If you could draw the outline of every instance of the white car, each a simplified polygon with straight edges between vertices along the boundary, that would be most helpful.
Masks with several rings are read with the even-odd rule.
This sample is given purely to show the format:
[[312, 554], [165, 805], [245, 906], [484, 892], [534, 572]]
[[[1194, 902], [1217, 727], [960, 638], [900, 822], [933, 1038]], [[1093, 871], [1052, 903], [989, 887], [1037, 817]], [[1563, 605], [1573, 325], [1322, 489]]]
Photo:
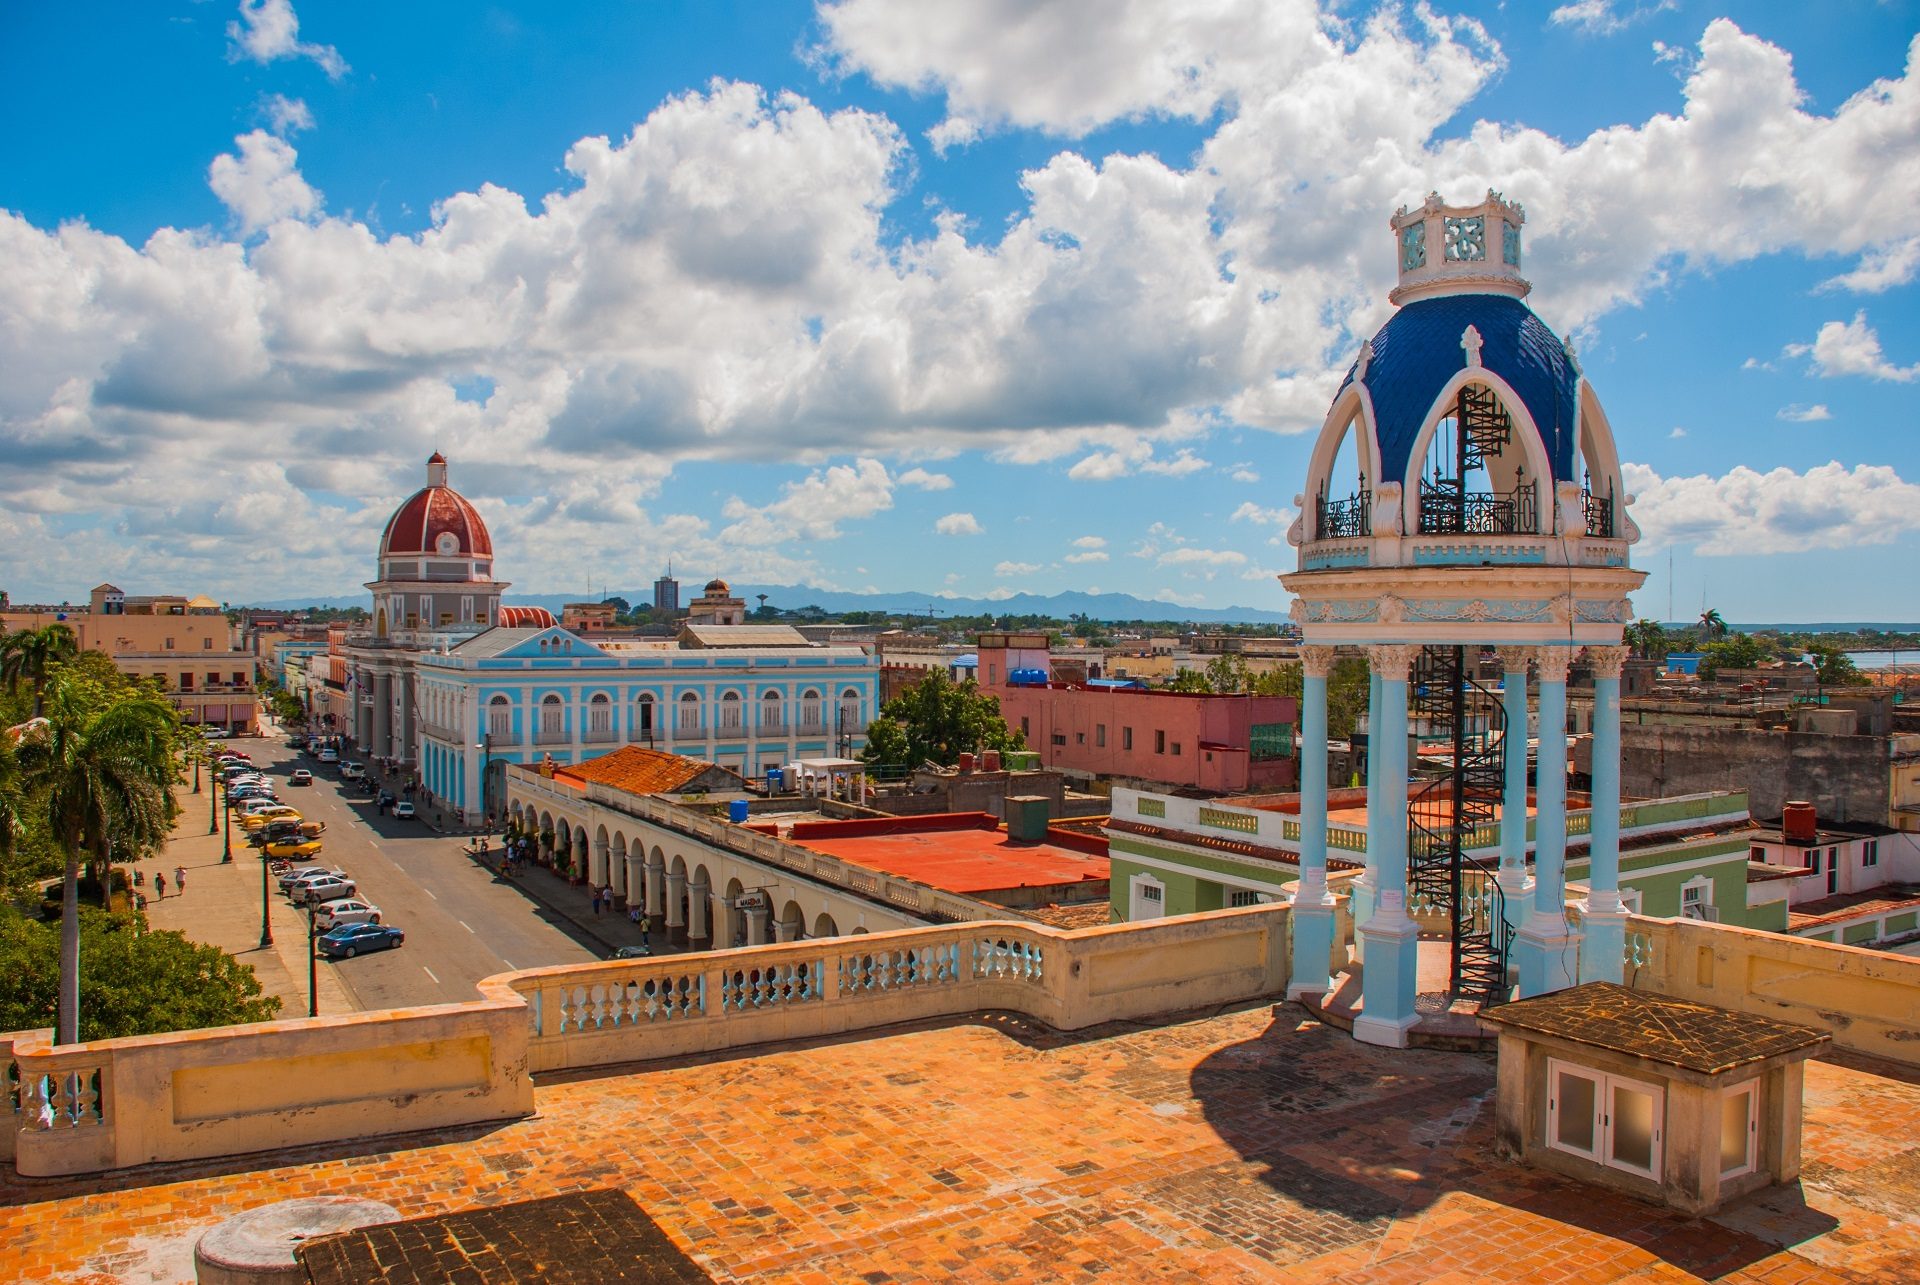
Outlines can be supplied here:
[[396, 819], [412, 819], [416, 817], [416, 811], [414, 805], [409, 801], [401, 801], [393, 805], [392, 814]]
[[355, 780], [362, 779], [365, 774], [363, 765], [357, 762], [349, 761], [341, 765], [340, 772], [341, 777], [346, 780]]
[[352, 898], [357, 892], [357, 885], [350, 878], [332, 875], [295, 884], [289, 891], [290, 899], [297, 905], [318, 905], [337, 900]]
[[319, 761], [328, 764], [339, 762], [339, 754], [337, 750], [331, 747], [327, 747], [320, 750], [319, 755]]
[[328, 931], [342, 924], [363, 923], [379, 924], [382, 920], [379, 908], [363, 900], [349, 897], [325, 902], [318, 908], [315, 918], [316, 927], [321, 931]]
[[347, 876], [344, 870], [334, 869], [330, 870], [323, 866], [311, 865], [298, 868], [280, 876], [278, 881], [282, 890], [291, 895], [295, 885], [309, 883], [324, 877], [345, 880]]

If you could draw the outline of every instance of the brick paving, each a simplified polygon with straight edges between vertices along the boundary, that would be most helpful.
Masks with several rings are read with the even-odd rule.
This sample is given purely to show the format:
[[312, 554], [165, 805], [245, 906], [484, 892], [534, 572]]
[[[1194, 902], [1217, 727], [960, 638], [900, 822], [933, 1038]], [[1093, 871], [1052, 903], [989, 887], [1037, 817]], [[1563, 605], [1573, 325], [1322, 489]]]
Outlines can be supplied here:
[[205, 1229], [246, 1208], [303, 1195], [346, 1194], [376, 1198], [417, 1219], [601, 1189], [621, 1190], [715, 1281], [882, 1282], [934, 1281], [1419, 1282], [1900, 1282], [1920, 1279], [1920, 1085], [1829, 1062], [1808, 1063], [1804, 1181], [1740, 1201], [1711, 1220], [1698, 1220], [1501, 1160], [1492, 1149], [1492, 1061], [1482, 1054], [1380, 1050], [1264, 1006], [1146, 1026], [1128, 1024], [1065, 1036], [1004, 1015], [605, 1074], [548, 1077], [537, 1090], [538, 1115], [509, 1124], [61, 1182], [0, 1181], [0, 1277], [78, 1283], [191, 1281], [191, 1243]]

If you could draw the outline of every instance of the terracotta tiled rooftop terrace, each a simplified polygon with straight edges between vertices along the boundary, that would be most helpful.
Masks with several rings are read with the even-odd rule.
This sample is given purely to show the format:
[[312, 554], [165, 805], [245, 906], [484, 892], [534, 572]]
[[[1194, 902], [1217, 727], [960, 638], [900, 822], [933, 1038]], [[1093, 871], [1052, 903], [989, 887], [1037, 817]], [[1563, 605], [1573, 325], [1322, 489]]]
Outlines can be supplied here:
[[1264, 1005], [1149, 1024], [1118, 1024], [1063, 1036], [1021, 1020], [991, 1018], [541, 1080], [535, 1116], [514, 1123], [77, 1179], [0, 1185], [0, 1262], [9, 1281], [176, 1282], [192, 1280], [191, 1245], [205, 1229], [244, 1209], [302, 1195], [351, 1193], [421, 1217], [601, 1188], [624, 1190], [715, 1280], [816, 1282], [1001, 1281], [1367, 1282], [1602, 1281], [1902, 1282], [1920, 1278], [1920, 1086], [1825, 1061], [1808, 1064], [1804, 1178], [1701, 1221], [1502, 1160], [1492, 1149], [1493, 1064], [1483, 1055], [1379, 1049]]
[[1053, 843], [1016, 841], [992, 825], [937, 828], [908, 821], [898, 823], [895, 833], [855, 833], [856, 823], [820, 823], [795, 825], [791, 833], [793, 843], [859, 865], [962, 894], [1026, 887], [1054, 886], [1110, 878], [1109, 858]]

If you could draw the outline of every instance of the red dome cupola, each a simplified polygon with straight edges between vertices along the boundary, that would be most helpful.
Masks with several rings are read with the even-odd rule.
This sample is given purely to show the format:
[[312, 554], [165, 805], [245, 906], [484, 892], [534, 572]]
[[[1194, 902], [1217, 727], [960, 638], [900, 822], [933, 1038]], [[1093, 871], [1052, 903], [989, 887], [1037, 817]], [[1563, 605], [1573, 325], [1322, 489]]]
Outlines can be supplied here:
[[447, 460], [436, 451], [427, 462], [427, 486], [415, 493], [396, 510], [385, 527], [380, 550], [380, 558], [429, 556], [455, 558], [492, 559], [490, 533], [474, 505], [447, 484]]

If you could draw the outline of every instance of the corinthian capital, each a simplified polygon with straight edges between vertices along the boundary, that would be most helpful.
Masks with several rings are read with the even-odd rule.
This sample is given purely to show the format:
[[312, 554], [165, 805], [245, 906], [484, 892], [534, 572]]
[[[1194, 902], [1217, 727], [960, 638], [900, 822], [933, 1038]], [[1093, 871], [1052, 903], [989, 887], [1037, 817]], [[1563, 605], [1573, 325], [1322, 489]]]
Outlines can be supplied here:
[[1336, 649], [1330, 646], [1304, 645], [1300, 650], [1304, 677], [1323, 678], [1328, 677], [1336, 660]]
[[1383, 681], [1404, 682], [1408, 679], [1411, 667], [1420, 649], [1416, 645], [1403, 644], [1374, 645], [1368, 648], [1369, 661], [1373, 671], [1379, 675]]
[[1538, 678], [1541, 683], [1565, 683], [1572, 656], [1571, 650], [1563, 647], [1542, 647], [1537, 650], [1534, 658], [1538, 669]]
[[1629, 649], [1623, 646], [1588, 646], [1583, 651], [1596, 679], [1620, 679], [1623, 665], [1629, 654]]

